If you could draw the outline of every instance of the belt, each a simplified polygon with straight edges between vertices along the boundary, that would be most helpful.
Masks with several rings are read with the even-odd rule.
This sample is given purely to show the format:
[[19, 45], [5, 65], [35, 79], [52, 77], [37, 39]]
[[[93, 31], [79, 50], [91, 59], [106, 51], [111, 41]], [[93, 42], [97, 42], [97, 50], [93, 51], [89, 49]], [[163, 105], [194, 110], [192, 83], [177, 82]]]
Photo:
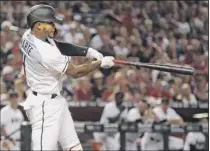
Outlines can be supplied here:
[[[53, 99], [59, 95], [56, 94], [51, 94], [51, 99]], [[31, 92], [36, 96], [38, 95], [38, 92], [34, 91]]]
[[154, 137], [150, 137], [151, 142], [152, 141], [159, 142], [162, 140], [156, 139]]

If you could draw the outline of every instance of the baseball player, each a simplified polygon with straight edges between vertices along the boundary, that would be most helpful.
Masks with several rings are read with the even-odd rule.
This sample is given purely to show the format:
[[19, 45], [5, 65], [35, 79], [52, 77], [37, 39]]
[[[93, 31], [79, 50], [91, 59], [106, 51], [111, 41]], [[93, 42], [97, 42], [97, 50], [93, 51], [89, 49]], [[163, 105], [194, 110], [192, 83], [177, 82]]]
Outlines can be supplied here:
[[[169, 100], [167, 99], [163, 99], [160, 106], [155, 106], [157, 107], [153, 108], [153, 112], [156, 118], [156, 121], [159, 122], [164, 121], [168, 123], [169, 124], [174, 124], [183, 125], [183, 119], [177, 114], [175, 110], [170, 107], [169, 106]], [[144, 136], [144, 145], [142, 146], [144, 150], [163, 150], [163, 137], [160, 135], [162, 134], [154, 133], [148, 133], [148, 134]], [[172, 150], [176, 150], [183, 149], [183, 139], [177, 137], [171, 136], [169, 136], [169, 149]]]
[[[9, 93], [9, 104], [2, 108], [1, 111], [1, 120], [0, 118], [1, 126], [1, 132], [2, 138], [1, 149], [16, 150], [20, 150], [20, 131], [21, 123], [23, 122], [24, 118], [22, 113], [18, 108], [18, 96], [16, 92], [12, 90], [10, 90]], [[4, 141], [4, 137], [5, 139]]]
[[[61, 77], [65, 74], [75, 78], [84, 76], [96, 69], [100, 67], [105, 68], [109, 68], [113, 66], [113, 57], [103, 57], [103, 55], [97, 51], [91, 48], [82, 47], [67, 43], [56, 41], [54, 38], [57, 32], [54, 23], [61, 20], [56, 16], [54, 8], [48, 5], [36, 5], [31, 8], [27, 14], [27, 22], [29, 29], [23, 34], [21, 41], [21, 50], [23, 58], [23, 64], [24, 72], [28, 86], [29, 86], [32, 92], [28, 95], [26, 99], [22, 104], [24, 108], [32, 126], [32, 143], [33, 150], [52, 150], [57, 148], [57, 142], [59, 142], [64, 150], [79, 151], [83, 150], [80, 142], [76, 133], [72, 118], [70, 112], [69, 112], [67, 103], [65, 99], [61, 94]], [[72, 62], [70, 56], [85, 56], [91, 59], [96, 59], [96, 61], [76, 66]]]
[[[123, 105], [124, 94], [121, 92], [119, 92], [115, 94], [115, 101], [110, 102], [105, 105], [100, 121], [101, 124], [119, 124], [123, 122], [127, 114], [127, 110]], [[95, 137], [96, 141], [103, 142], [104, 144], [104, 146], [102, 146], [102, 150], [118, 150], [120, 149], [119, 134], [120, 133], [94, 133], [94, 139]]]
[[[189, 132], [186, 137], [184, 147], [184, 151], [202, 151], [206, 149], [207, 150], [206, 146], [205, 148], [205, 143], [209, 143], [206, 140], [206, 136], [201, 132]], [[195, 119], [200, 120], [199, 124], [207, 124], [208, 126], [208, 113], [202, 113], [200, 114], [195, 114], [194, 117]]]
[[[138, 100], [137, 105], [137, 106], [129, 110], [129, 111], [126, 118], [126, 121], [129, 125], [129, 123], [133, 124], [144, 123], [149, 123], [153, 122], [153, 116], [150, 108], [148, 102], [144, 99], [140, 100]], [[126, 150], [138, 150], [137, 145], [137, 140], [144, 134], [130, 133], [126, 133]]]

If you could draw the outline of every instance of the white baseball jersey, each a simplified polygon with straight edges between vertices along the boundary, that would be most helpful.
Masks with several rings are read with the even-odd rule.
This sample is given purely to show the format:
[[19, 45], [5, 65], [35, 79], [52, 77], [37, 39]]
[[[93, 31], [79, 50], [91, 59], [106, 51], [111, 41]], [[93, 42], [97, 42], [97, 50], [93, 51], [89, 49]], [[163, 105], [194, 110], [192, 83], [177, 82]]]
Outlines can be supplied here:
[[154, 108], [153, 111], [153, 112], [161, 122], [163, 120], [167, 120], [178, 119], [176, 120], [180, 119], [182, 118], [176, 113], [176, 112], [173, 108], [169, 107], [168, 108], [167, 113], [163, 113], [165, 112], [160, 108], [162, 107], [158, 106]]
[[[1, 109], [1, 117], [0, 122], [1, 120], [1, 126], [4, 126], [6, 131], [7, 135], [9, 135], [13, 132], [21, 127], [21, 123], [22, 123], [24, 119], [23, 115], [19, 109], [14, 109], [9, 105], [6, 106]], [[20, 139], [20, 130], [17, 131], [17, 132], [12, 135], [11, 134], [11, 138], [16, 139]]]
[[205, 148], [206, 138], [204, 134], [200, 132], [189, 132], [186, 137], [185, 143], [184, 146], [184, 150], [186, 151], [190, 151], [190, 145], [193, 145], [196, 149], [200, 150], [204, 150]]
[[44, 42], [36, 37], [30, 33], [30, 30], [27, 30], [24, 34], [21, 41], [21, 49], [23, 56], [23, 62], [25, 69], [25, 71], [27, 82], [32, 91], [35, 91], [42, 94], [59, 94], [61, 90], [61, 81], [60, 81], [62, 74], [66, 71], [70, 57], [65, 56], [61, 54], [55, 43], [53, 39], [47, 38], [50, 43]]
[[[100, 121], [101, 124], [108, 124], [109, 122], [109, 118], [112, 118], [118, 115], [120, 112], [119, 108], [117, 107], [115, 102], [113, 101], [108, 103], [107, 103], [104, 108]], [[120, 119], [125, 119], [127, 114], [127, 111], [126, 107], [122, 113], [121, 112]]]

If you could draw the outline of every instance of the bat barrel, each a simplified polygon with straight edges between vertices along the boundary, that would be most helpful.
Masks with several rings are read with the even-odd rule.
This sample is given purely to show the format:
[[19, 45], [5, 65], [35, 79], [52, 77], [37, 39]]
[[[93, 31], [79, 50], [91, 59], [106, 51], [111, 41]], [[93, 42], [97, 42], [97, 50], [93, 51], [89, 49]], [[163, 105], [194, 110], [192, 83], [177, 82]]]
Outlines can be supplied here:
[[158, 64], [146, 63], [136, 62], [132, 62], [120, 60], [114, 60], [114, 63], [118, 64], [131, 65], [136, 66], [143, 67], [151, 69], [158, 70], [166, 72], [179, 73], [177, 74], [193, 75], [194, 73], [194, 68], [190, 68], [176, 65], [169, 64], [163, 65], [165, 64]]
[[193, 75], [194, 71], [194, 69], [192, 68], [185, 68], [173, 66], [168, 66], [160, 65], [152, 64], [154, 65], [150, 64], [142, 64], [141, 67], [149, 68], [151, 69], [158, 70], [166, 72], [171, 72], [181, 74], [189, 75]]

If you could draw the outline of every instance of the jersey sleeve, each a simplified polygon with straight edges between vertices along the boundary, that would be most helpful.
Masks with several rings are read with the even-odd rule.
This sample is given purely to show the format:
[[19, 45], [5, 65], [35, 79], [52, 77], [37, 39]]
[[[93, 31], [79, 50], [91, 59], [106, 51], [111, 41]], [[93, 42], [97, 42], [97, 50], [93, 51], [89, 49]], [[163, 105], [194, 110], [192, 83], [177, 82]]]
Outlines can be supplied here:
[[162, 114], [164, 113], [158, 108], [160, 107], [155, 107], [152, 112], [153, 112], [158, 121], [161, 121], [166, 119], [167, 118], [166, 115]]
[[6, 125], [9, 117], [8, 118], [8, 114], [5, 113], [4, 110], [2, 110], [0, 111], [1, 115], [1, 119], [0, 120], [1, 124], [0, 125], [2, 126]]
[[105, 106], [100, 119], [100, 124], [108, 124], [109, 123], [108, 118], [108, 114], [110, 111], [109, 110], [109, 106]]
[[132, 109], [129, 111], [128, 112], [126, 119], [128, 122], [135, 122], [136, 118], [135, 115], [137, 114], [135, 114], [133, 109]]
[[180, 115], [176, 113], [176, 111], [175, 110], [171, 108], [170, 111], [170, 116], [168, 117], [170, 121], [170, 119], [182, 120], [180, 119], [182, 119]]

